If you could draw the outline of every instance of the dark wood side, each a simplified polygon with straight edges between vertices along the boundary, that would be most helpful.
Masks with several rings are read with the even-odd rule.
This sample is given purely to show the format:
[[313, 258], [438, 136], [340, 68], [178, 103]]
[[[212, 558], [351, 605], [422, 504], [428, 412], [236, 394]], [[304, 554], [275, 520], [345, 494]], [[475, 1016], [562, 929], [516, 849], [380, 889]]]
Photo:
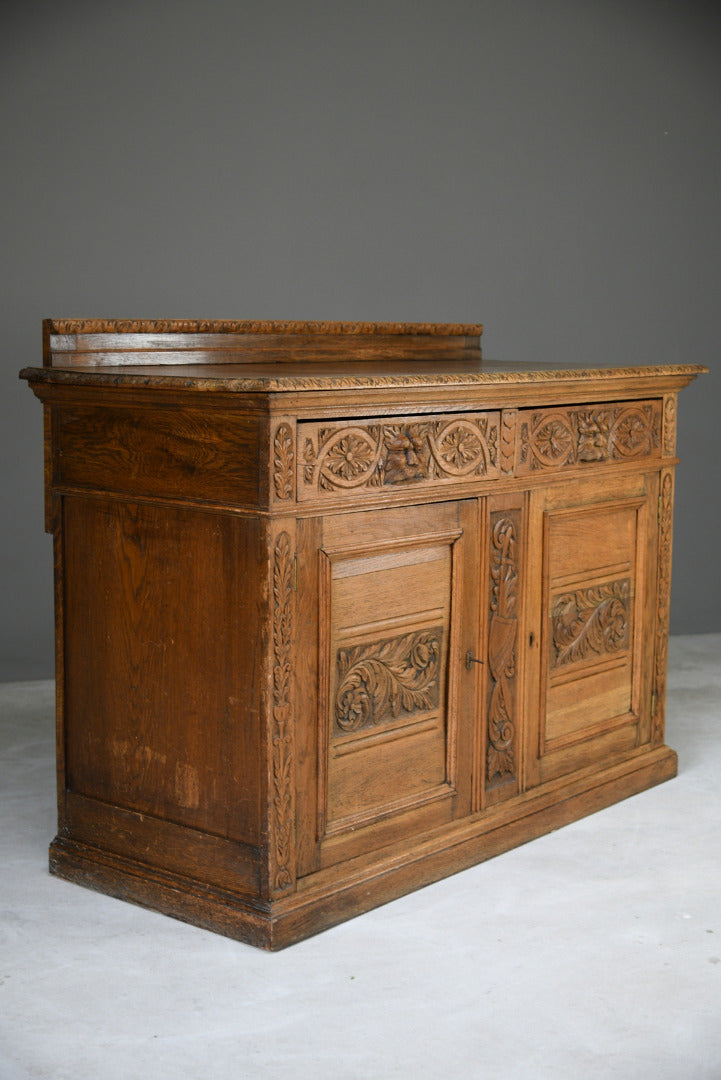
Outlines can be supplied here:
[[54, 410], [53, 425], [56, 448], [54, 482], [58, 488], [88, 488], [136, 496], [174, 498], [251, 507], [258, 506], [267, 472], [258, 469], [259, 444], [265, 422], [262, 417], [247, 413], [174, 406], [163, 407], [141, 398], [126, 406], [115, 406], [111, 393], [104, 405], [73, 404]]
[[62, 738], [65, 762], [59, 832], [65, 838], [104, 845], [119, 853], [209, 880], [226, 879], [235, 862], [235, 887], [257, 888], [259, 850], [263, 842], [262, 699], [265, 687], [261, 676], [267, 643], [262, 621], [265, 538], [261, 522], [241, 516], [100, 498], [65, 495], [63, 513], [62, 631], [65, 729]]

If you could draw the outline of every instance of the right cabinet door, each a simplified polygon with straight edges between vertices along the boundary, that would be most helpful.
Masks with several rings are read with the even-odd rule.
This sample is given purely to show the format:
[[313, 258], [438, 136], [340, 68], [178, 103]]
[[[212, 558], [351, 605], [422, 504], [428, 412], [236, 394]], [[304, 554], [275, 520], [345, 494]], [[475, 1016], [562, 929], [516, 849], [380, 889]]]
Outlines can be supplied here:
[[581, 769], [623, 757], [650, 740], [651, 692], [655, 610], [656, 566], [656, 531], [658, 484], [657, 474], [629, 474], [611, 479], [606, 472], [602, 480], [565, 482], [544, 487], [530, 494], [528, 639], [532, 660], [527, 669], [527, 715], [526, 784], [531, 787]]

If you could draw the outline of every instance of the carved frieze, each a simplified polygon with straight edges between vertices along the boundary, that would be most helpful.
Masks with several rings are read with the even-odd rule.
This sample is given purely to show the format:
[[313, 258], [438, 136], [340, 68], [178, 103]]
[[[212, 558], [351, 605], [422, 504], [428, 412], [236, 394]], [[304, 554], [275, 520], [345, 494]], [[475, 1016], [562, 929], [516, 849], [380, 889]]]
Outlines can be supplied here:
[[365, 643], [338, 649], [336, 662], [338, 687], [335, 698], [335, 728], [337, 734], [344, 734], [389, 723], [401, 716], [438, 708], [440, 687], [439, 677], [443, 642], [443, 627], [421, 630], [370, 643]]
[[273, 864], [272, 879], [274, 890], [280, 892], [292, 888], [294, 883], [294, 748], [291, 695], [292, 593], [293, 580], [291, 542], [289, 534], [283, 531], [277, 538], [274, 550], [273, 585], [273, 695], [271, 740], [272, 744], [272, 844]]
[[563, 593], [553, 598], [551, 609], [551, 634], [552, 646], [551, 667], [556, 668], [587, 659], [591, 656], [600, 657], [618, 653], [628, 646], [629, 636], [631, 581], [627, 578]]
[[491, 519], [491, 550], [490, 557], [491, 591], [488, 660], [490, 679], [487, 730], [486, 774], [487, 786], [516, 772], [515, 750], [516, 724], [515, 706], [516, 690], [516, 652], [518, 631], [519, 533], [520, 512], [496, 512]]
[[593, 462], [634, 460], [658, 452], [661, 438], [661, 414], [659, 402], [652, 401], [614, 405], [604, 405], [538, 410], [524, 410], [519, 421], [516, 472], [522, 474], [543, 469], [553, 469]]
[[405, 420], [387, 420], [351, 425], [309, 425], [304, 429], [302, 450], [301, 491], [306, 498], [319, 494], [424, 482], [461, 480], [498, 474], [498, 414], [473, 414], [466, 416]]

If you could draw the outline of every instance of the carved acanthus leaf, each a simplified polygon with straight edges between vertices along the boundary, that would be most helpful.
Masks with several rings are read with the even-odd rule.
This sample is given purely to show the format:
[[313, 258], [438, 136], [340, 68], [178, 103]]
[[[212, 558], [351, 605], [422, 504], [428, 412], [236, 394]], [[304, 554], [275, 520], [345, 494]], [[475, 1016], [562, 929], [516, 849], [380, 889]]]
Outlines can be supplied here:
[[335, 723], [339, 732], [346, 733], [392, 721], [401, 715], [438, 708], [439, 699], [439, 679], [443, 634], [442, 626], [428, 630], [418, 631], [378, 642], [339, 649], [337, 655], [338, 686], [335, 702]]
[[601, 657], [608, 654], [617, 653], [628, 645], [630, 616], [629, 612], [630, 578], [561, 594], [554, 598], [551, 613], [552, 639], [554, 652], [552, 666], [557, 667], [587, 658], [591, 654]]

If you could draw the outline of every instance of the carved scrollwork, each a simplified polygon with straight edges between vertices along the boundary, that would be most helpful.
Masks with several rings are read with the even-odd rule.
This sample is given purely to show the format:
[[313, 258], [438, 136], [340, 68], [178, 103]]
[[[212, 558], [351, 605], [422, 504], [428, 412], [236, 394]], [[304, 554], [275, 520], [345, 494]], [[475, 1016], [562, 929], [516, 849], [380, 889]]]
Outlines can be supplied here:
[[442, 652], [443, 628], [438, 627], [402, 635], [375, 643], [361, 644], [337, 650], [337, 667], [338, 687], [335, 700], [335, 726], [343, 734], [381, 725], [405, 714], [436, 709], [439, 703], [439, 674]]
[[303, 454], [303, 480], [305, 485], [322, 492], [395, 485], [406, 483], [483, 476], [496, 467], [498, 455], [498, 423], [483, 415], [434, 420], [389, 422], [334, 428], [319, 427], [314, 438], [306, 435]]
[[490, 676], [490, 691], [488, 711], [488, 742], [486, 764], [487, 780], [489, 784], [496, 778], [515, 773], [515, 694], [517, 623], [516, 611], [519, 574], [518, 549], [518, 515], [514, 514], [495, 514], [492, 520], [491, 547], [491, 618], [489, 632], [488, 661]]
[[561, 594], [554, 598], [551, 613], [551, 621], [553, 652], [552, 667], [560, 667], [570, 663], [587, 659], [590, 654], [600, 657], [620, 652], [628, 646], [630, 617], [629, 600], [631, 589], [630, 579], [625, 579]]

